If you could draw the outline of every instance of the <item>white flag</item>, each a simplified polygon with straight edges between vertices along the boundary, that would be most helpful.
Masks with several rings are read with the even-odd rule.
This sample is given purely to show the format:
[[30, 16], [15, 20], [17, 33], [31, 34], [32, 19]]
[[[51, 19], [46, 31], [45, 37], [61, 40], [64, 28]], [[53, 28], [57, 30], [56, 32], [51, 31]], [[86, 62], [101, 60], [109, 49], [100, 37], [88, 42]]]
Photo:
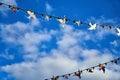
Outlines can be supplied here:
[[96, 24], [89, 23], [90, 28], [87, 29], [90, 30], [95, 30], [97, 28], [97, 24], [95, 23]]
[[29, 17], [27, 18], [33, 18], [35, 21], [36, 19], [35, 13], [28, 10], [27, 13], [28, 15], [29, 13]]
[[116, 28], [117, 32], [117, 35], [120, 36], [120, 29], [118, 28]]

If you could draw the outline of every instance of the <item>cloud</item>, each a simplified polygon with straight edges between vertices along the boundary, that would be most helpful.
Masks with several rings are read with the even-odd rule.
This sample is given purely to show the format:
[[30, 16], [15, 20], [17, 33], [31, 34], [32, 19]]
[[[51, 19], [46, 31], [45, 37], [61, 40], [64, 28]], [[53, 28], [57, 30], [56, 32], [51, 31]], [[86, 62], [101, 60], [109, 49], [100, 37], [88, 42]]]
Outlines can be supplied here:
[[[97, 34], [93, 35], [93, 33], [87, 31], [81, 30], [74, 30], [74, 26], [69, 25], [65, 25], [65, 29], [55, 30], [51, 30], [45, 29], [36, 31], [35, 28], [39, 27], [43, 27], [40, 24], [39, 19], [38, 22], [35, 22], [31, 21], [27, 23], [22, 22], [18, 22], [11, 24], [1, 24], [1, 36], [2, 40], [8, 44], [16, 45], [20, 45], [21, 46], [23, 50], [18, 54], [23, 54], [24, 60], [23, 62], [19, 63], [12, 64], [10, 65], [6, 65], [2, 67], [2, 70], [8, 73], [9, 76], [13, 77], [17, 80], [42, 80], [46, 78], [52, 77], [53, 75], [64, 74], [71, 72], [77, 71], [79, 69], [84, 69], [98, 64], [104, 62], [108, 61], [112, 59], [114, 55], [110, 52], [105, 49], [102, 49], [102, 51], [98, 49], [90, 48], [88, 48], [89, 44], [88, 45], [87, 41], [91, 41], [91, 43], [96, 43], [100, 41], [104, 38], [102, 35], [100, 39], [99, 36]], [[118, 80], [120, 79], [119, 74], [120, 72], [118, 71], [116, 72], [120, 66], [112, 65], [108, 66], [107, 65], [106, 74], [102, 74], [102, 72], [97, 69], [94, 70], [96, 71], [92, 74], [90, 74], [86, 72], [84, 72], [82, 78], [84, 80], [89, 79], [113, 80]], [[50, 45], [50, 50], [48, 51], [41, 51], [39, 50], [43, 47], [42, 44], [47, 48], [49, 48], [48, 46]], [[73, 80], [74, 80], [79, 78], [74, 78], [72, 79], [73, 75], [70, 79]], [[109, 33], [104, 33], [104, 35], [107, 34]], [[51, 40], [53, 40], [52, 42], [51, 44]], [[97, 45], [94, 46], [98, 47]], [[46, 43], [48, 44], [44, 44], [44, 43]]]
[[[78, 66], [77, 65], [75, 61], [71, 60], [60, 55], [59, 56], [53, 57], [52, 56], [50, 57], [41, 58], [36, 62], [23, 62], [18, 64], [10, 65], [7, 66], [2, 68], [3, 70], [11, 74], [12, 77], [13, 75], [16, 79], [17, 80], [35, 80], [33, 79], [37, 80], [41, 80], [40, 79], [42, 80], [46, 78], [47, 77], [49, 77], [46, 75], [59, 74], [63, 72], [67, 72], [74, 69], [74, 67]], [[71, 62], [74, 64], [69, 63]], [[69, 69], [68, 67], [69, 65]]]
[[[85, 49], [81, 44], [85, 41], [90, 39], [90, 35], [83, 31], [77, 31], [77, 32], [73, 30], [73, 26], [68, 25], [67, 24], [65, 29], [60, 31], [48, 31], [50, 32], [43, 30], [44, 31], [34, 32], [33, 30], [29, 29], [28, 28], [32, 27], [32, 29], [34, 29], [33, 27], [29, 25], [25, 23], [21, 23], [21, 22], [19, 23], [23, 28], [23, 30], [22, 30], [24, 34], [23, 34], [22, 38], [15, 39], [18, 43], [24, 46], [24, 50], [27, 50], [26, 53], [29, 52], [31, 53], [25, 55], [24, 57], [27, 57], [24, 62], [8, 65], [2, 67], [2, 70], [10, 74], [8, 75], [12, 77], [13, 77], [17, 80], [38, 80], [48, 78], [54, 75], [67, 73], [77, 71], [78, 68], [82, 69], [93, 66], [94, 65], [111, 60], [112, 59], [113, 59], [112, 54], [106, 51], [105, 50], [103, 54], [101, 54], [102, 52], [98, 50], [94, 49]], [[92, 74], [90, 74], [86, 72], [84, 72], [82, 78], [83, 80], [90, 79], [100, 79], [105, 80], [112, 79], [118, 80], [120, 79], [119, 74], [119, 72], [111, 71], [117, 68], [114, 65], [112, 68], [111, 66], [112, 70], [109, 69], [109, 65], [107, 70], [106, 68], [106, 74], [102, 74], [102, 72], [96, 69], [94, 73]], [[58, 47], [54, 49], [53, 47], [50, 51], [50, 52], [44, 54], [48, 54], [43, 57], [39, 57], [38, 53], [35, 52], [43, 53], [41, 52], [37, 51], [38, 47], [37, 45], [41, 43], [43, 41], [48, 41], [52, 38], [51, 34], [52, 35], [56, 36], [57, 40], [58, 41], [54, 43], [56, 43]], [[16, 34], [14, 31], [14, 27], [12, 30], [7, 29], [12, 33]], [[32, 61], [28, 61], [28, 60], [31, 56], [31, 58], [35, 57], [34, 58]], [[79, 79], [75, 77], [72, 79], [72, 76], [71, 79], [72, 80], [77, 79]], [[22, 29], [16, 29], [15, 30], [15, 31], [17, 30], [17, 32]], [[18, 24], [18, 23], [16, 23], [11, 26], [15, 25]], [[18, 25], [17, 26], [15, 26], [15, 28], [18, 28]], [[114, 75], [116, 77], [114, 77], [110, 75]], [[120, 66], [117, 66], [118, 69]], [[7, 27], [8, 26], [4, 27], [7, 28]], [[84, 38], [81, 37], [85, 36], [84, 37]], [[33, 60], [36, 59], [35, 61]], [[24, 24], [25, 26], [23, 26]], [[26, 28], [24, 27], [28, 27]], [[4, 35], [3, 37], [5, 37]], [[59, 35], [61, 36], [58, 36]]]
[[45, 4], [47, 13], [51, 13], [53, 10], [52, 6], [48, 3]]
[[110, 44], [116, 47], [118, 47], [118, 45], [119, 45], [117, 40], [112, 41], [114, 42], [110, 42]]
[[[9, 6], [2, 5], [1, 7], [0, 5], [0, 12], [5, 16], [7, 16], [7, 11], [11, 10], [7, 7]], [[7, 4], [17, 6], [16, 0], [1, 0], [1, 2]]]
[[2, 53], [1, 55], [0, 53], [0, 57], [3, 58], [7, 59], [8, 60], [13, 60], [14, 58], [14, 56], [7, 53], [6, 55], [6, 53]]
[[[25, 61], [27, 62], [18, 63], [11, 65], [9, 65], [2, 67], [2, 71], [3, 70], [9, 73], [12, 77], [16, 78], [16, 80], [37, 80], [41, 79], [42, 80], [49, 77], [52, 77], [52, 75], [63, 74], [71, 72], [77, 71], [77, 69], [82, 69], [93, 66], [94, 65], [99, 64], [101, 62], [110, 61], [108, 60], [112, 59], [112, 55], [108, 54], [103, 54], [101, 55], [99, 54], [100, 52], [96, 50], [85, 50], [83, 51], [85, 52], [81, 53], [84, 57], [85, 56], [83, 61], [77, 61], [73, 59], [68, 58], [68, 57], [63, 54], [58, 54], [60, 53], [53, 52], [52, 55], [47, 56], [42, 58], [40, 58], [35, 62], [29, 62]], [[108, 69], [106, 69], [106, 73], [104, 74], [100, 71], [97, 69], [95, 69], [93, 74], [88, 73], [85, 71], [82, 76], [82, 80], [95, 79], [100, 79], [104, 80], [108, 79], [112, 80], [113, 79], [118, 80], [120, 79], [119, 74], [119, 72], [116, 72], [112, 70], [120, 68], [120, 66], [115, 67], [114, 65], [113, 67], [111, 63], [112, 68], [110, 70], [109, 68], [109, 64], [108, 67], [107, 65]], [[75, 76], [74, 79], [71, 78], [71, 80], [73, 80], [75, 79], [78, 80], [77, 76], [76, 78]], [[89, 56], [89, 55], [93, 55], [94, 56]], [[62, 77], [61, 80], [63, 80]], [[116, 77], [113, 77], [114, 76]]]

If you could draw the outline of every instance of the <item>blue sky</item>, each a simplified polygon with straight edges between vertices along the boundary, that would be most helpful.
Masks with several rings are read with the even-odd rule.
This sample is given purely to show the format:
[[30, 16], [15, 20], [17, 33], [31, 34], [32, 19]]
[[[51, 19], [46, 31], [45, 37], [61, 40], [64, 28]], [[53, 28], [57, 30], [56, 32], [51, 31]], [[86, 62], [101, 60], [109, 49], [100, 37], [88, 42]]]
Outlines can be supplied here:
[[[120, 53], [120, 37], [118, 37], [114, 28], [110, 30], [104, 29], [99, 26], [96, 30], [90, 31], [87, 29], [90, 28], [86, 25], [77, 26], [71, 22], [65, 23], [65, 29], [61, 28], [61, 24], [57, 20], [53, 19], [49, 21], [45, 20], [44, 18], [36, 14], [37, 20], [27, 19], [29, 15], [22, 11], [17, 11], [17, 13], [12, 12], [8, 7], [2, 6], [0, 8], [0, 80], [42, 80], [46, 78], [53, 77], [51, 76], [56, 75], [70, 73], [76, 71], [80, 68], [81, 69], [87, 68], [98, 64], [104, 62], [109, 61], [120, 56], [119, 51]], [[94, 0], [56, 0], [31, 0], [27, 1], [23, 0], [1, 0], [1, 2], [18, 6], [19, 7], [39, 12], [62, 17], [66, 16], [68, 18], [73, 19], [77, 19], [82, 21], [95, 23], [102, 24], [106, 24], [114, 26], [120, 26], [119, 22], [120, 18], [120, 1], [118, 0], [98, 0], [100, 1]], [[96, 68], [93, 74], [86, 73], [88, 72], [83, 73], [81, 80], [120, 80], [120, 66], [118, 65], [111, 64], [107, 66], [105, 75]], [[78, 78], [74, 77], [70, 77], [69, 80], [78, 80]], [[61, 78], [60, 78], [60, 80], [65, 80]]]

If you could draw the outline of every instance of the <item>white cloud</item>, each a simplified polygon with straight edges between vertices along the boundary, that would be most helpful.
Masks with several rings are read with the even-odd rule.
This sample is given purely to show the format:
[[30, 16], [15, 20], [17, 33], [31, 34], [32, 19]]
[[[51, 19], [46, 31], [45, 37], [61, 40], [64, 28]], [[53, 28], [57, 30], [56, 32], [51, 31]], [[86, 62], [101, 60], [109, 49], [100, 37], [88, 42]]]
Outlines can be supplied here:
[[2, 53], [1, 55], [0, 53], [0, 57], [3, 58], [10, 60], [13, 60], [14, 58], [14, 56], [7, 53]]
[[[100, 63], [103, 62], [109, 61], [109, 60], [113, 59], [113, 55], [108, 51], [103, 49], [103, 51], [100, 51], [96, 49], [89, 49], [85, 47], [89, 44], [87, 44], [84, 42], [92, 39], [93, 41], [95, 40], [100, 41], [99, 37], [96, 35], [90, 34], [86, 31], [78, 30], [80, 31], [75, 31], [72, 25], [65, 25], [65, 29], [57, 30], [52, 30], [48, 31], [47, 29], [37, 31], [34, 31], [35, 26], [39, 26], [41, 24], [37, 23], [36, 24], [33, 22], [26, 23], [20, 22], [15, 22], [17, 23], [7, 25], [1, 24], [2, 28], [2, 38], [5, 42], [12, 43], [19, 45], [22, 45], [23, 49], [23, 53], [27, 53], [25, 54], [23, 54], [24, 60], [25, 59], [23, 62], [10, 65], [4, 66], [2, 68], [5, 72], [9, 73], [9, 76], [16, 78], [16, 80], [41, 80], [46, 78], [51, 77], [54, 75], [61, 74], [77, 71], [79, 67], [81, 69], [87, 68]], [[119, 74], [119, 72], [117, 72], [113, 71], [118, 69], [116, 68], [120, 68], [120, 66], [110, 65], [113, 67], [109, 67], [109, 65], [105, 75], [100, 71], [99, 70], [95, 70], [95, 73], [91, 75], [85, 72], [82, 77], [83, 80], [90, 79], [110, 80], [118, 80], [120, 79]], [[57, 45], [57, 47], [50, 50], [50, 52], [41, 52], [37, 49], [39, 49], [43, 46], [39, 46], [38, 48], [38, 45], [45, 41], [46, 42], [50, 43], [49, 41], [53, 39], [53, 36], [57, 37], [56, 38], [56, 42], [52, 42]], [[71, 77], [71, 80], [75, 80], [77, 78], [73, 79]], [[41, 55], [44, 55], [44, 57], [41, 57]], [[94, 38], [97, 37], [98, 37], [98, 39]], [[11, 38], [11, 40], [8, 39]], [[48, 43], [46, 46], [47, 47]], [[108, 69], [111, 68], [113, 69]]]
[[37, 47], [43, 42], [49, 42], [51, 39], [51, 34], [50, 34], [45, 30], [41, 31], [43, 30], [39, 30], [38, 32], [34, 31], [35, 26], [40, 26], [40, 25], [39, 21], [35, 22], [36, 21], [31, 21], [28, 23], [18, 22], [11, 24], [6, 25], [2, 24], [0, 25], [1, 27], [1, 32], [2, 40], [5, 42], [16, 45], [21, 45], [23, 48], [23, 53], [29, 54], [24, 56], [26, 58], [33, 58], [33, 59], [37, 58], [38, 55], [34, 55], [34, 54], [38, 54], [39, 52], [39, 48], [41, 47]]
[[48, 3], [45, 4], [47, 13], [51, 13], [53, 10], [52, 6]]
[[[54, 57], [50, 56], [52, 57], [48, 56], [50, 57], [41, 58], [37, 61], [39, 62], [23, 62], [18, 64], [10, 65], [9, 65], [5, 67], [3, 67], [3, 71], [4, 70], [9, 73], [13, 76], [18, 80], [40, 80], [40, 79], [42, 80], [48, 77], [49, 74], [49, 78], [50, 77], [55, 74], [59, 74], [64, 72], [68, 72], [74, 70], [74, 67], [77, 67], [77, 65], [75, 61], [71, 60], [60, 55], [58, 56]], [[69, 63], [71, 62], [74, 64]]]
[[117, 40], [112, 41], [114, 42], [110, 42], [110, 44], [116, 47], [118, 46], [118, 44]]
[[[1, 6], [0, 7], [0, 11], [3, 15], [7, 16], [7, 11], [11, 9], [8, 8], [8, 6], [3, 5]], [[17, 6], [16, 0], [1, 0], [1, 2], [7, 4]]]
[[[94, 65], [101, 63], [99, 62], [110, 61], [108, 60], [112, 59], [112, 55], [106, 54], [101, 55], [99, 54], [100, 52], [96, 50], [84, 50], [84, 52], [80, 54], [83, 54], [86, 58], [82, 57], [84, 58], [84, 60], [80, 62], [81, 61], [77, 61], [69, 58], [63, 54], [58, 54], [60, 53], [53, 52], [52, 55], [47, 56], [42, 58], [40, 58], [35, 62], [26, 62], [18, 63], [11, 65], [9, 65], [2, 67], [2, 69], [10, 74], [10, 76], [12, 76], [16, 78], [16, 80], [37, 80], [44, 79], [50, 77], [52, 77], [54, 75], [61, 74], [65, 74], [71, 72], [77, 71], [78, 68], [82, 69], [93, 66]], [[116, 72], [112, 70], [120, 68], [120, 66], [115, 67], [114, 65], [113, 67], [111, 63], [111, 68], [109, 68], [109, 64], [108, 67], [109, 69], [106, 69], [106, 73], [104, 75], [101, 70], [100, 72], [98, 69], [95, 69], [93, 74], [90, 74], [86, 72], [83, 72], [82, 79], [83, 80], [94, 79], [111, 80], [115, 79], [113, 80], [118, 80], [120, 79], [119, 74], [119, 72]], [[72, 75], [71, 77], [71, 80], [77, 79], [78, 80], [78, 78], [74, 77], [74, 79], [73, 79], [72, 79]], [[94, 56], [89, 56], [89, 55], [93, 55]], [[61, 80], [63, 80], [62, 77]], [[93, 53], [95, 54], [92, 54]], [[113, 77], [114, 76], [116, 77]]]

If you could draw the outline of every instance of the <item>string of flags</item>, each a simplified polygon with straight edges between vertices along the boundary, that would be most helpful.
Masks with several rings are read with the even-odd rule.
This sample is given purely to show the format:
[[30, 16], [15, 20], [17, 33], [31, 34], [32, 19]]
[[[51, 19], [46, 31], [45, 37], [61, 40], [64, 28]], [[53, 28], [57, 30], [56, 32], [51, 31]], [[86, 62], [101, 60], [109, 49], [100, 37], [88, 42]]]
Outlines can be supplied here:
[[116, 26], [102, 25], [95, 23], [92, 24], [91, 22], [83, 22], [79, 20], [75, 20], [69, 19], [65, 17], [61, 18], [61, 17], [54, 16], [46, 14], [33, 11], [21, 8], [11, 5], [10, 5], [0, 2], [0, 6], [5, 5], [9, 7], [7, 8], [9, 8], [14, 12], [16, 13], [18, 10], [21, 10], [25, 12], [29, 15], [28, 17], [29, 19], [33, 19], [36, 20], [36, 14], [38, 14], [45, 18], [47, 21], [52, 20], [50, 19], [55, 18], [60, 24], [61, 22], [62, 28], [65, 28], [65, 24], [68, 22], [72, 22], [78, 26], [80, 26], [82, 24], [87, 24], [89, 26], [88, 30], [96, 30], [98, 26], [99, 26], [105, 29], [110, 29], [115, 28], [116, 32], [117, 30], [117, 35], [120, 36], [120, 27]]
[[[87, 22], [83, 22], [80, 20], [75, 20], [69, 19], [64, 16], [63, 18], [51, 15], [46, 14], [33, 11], [21, 8], [11, 5], [0, 2], [0, 6], [5, 5], [9, 7], [7, 8], [9, 8], [14, 12], [16, 13], [17, 11], [21, 10], [28, 14], [29, 16], [28, 17], [29, 19], [33, 19], [36, 20], [37, 19], [36, 16], [37, 14], [42, 16], [43, 17], [48, 21], [49, 21], [54, 18], [55, 19], [60, 23], [61, 23], [63, 29], [64, 27], [65, 29], [65, 24], [68, 22], [72, 22], [78, 26], [81, 26], [83, 24], [87, 24], [89, 26], [88, 30], [96, 30], [98, 26], [102, 27], [104, 29], [112, 29], [112, 28], [116, 29], [118, 37], [119, 35], [120, 37], [120, 27], [118, 26], [112, 26], [106, 25], [102, 25], [95, 23]], [[118, 59], [115, 59], [111, 61], [103, 63], [100, 64], [86, 69], [76, 71], [76, 72], [66, 74], [62, 75], [54, 76], [52, 78], [44, 79], [47, 80], [59, 80], [60, 77], [63, 77], [65, 79], [70, 79], [68, 78], [72, 75], [78, 77], [80, 79], [81, 79], [83, 72], [86, 71], [90, 73], [93, 73], [95, 68], [98, 67], [99, 67], [99, 71], [100, 70], [104, 73], [105, 73], [106, 65], [111, 62], [117, 64], [120, 59], [120, 58], [116, 58]]]
[[79, 78], [80, 79], [81, 79], [83, 72], [86, 71], [90, 73], [94, 73], [94, 70], [97, 66], [101, 72], [102, 71], [105, 75], [105, 70], [108, 63], [113, 63], [118, 64], [118, 61], [120, 61], [120, 56], [119, 58], [112, 60], [108, 62], [102, 63], [92, 67], [86, 68], [88, 69], [82, 69], [84, 70], [77, 69], [79, 70], [75, 72], [62, 75], [53, 76], [52, 78], [44, 79], [47, 80], [59, 80], [60, 76], [61, 77], [64, 79], [69, 79], [70, 76], [74, 76]]

